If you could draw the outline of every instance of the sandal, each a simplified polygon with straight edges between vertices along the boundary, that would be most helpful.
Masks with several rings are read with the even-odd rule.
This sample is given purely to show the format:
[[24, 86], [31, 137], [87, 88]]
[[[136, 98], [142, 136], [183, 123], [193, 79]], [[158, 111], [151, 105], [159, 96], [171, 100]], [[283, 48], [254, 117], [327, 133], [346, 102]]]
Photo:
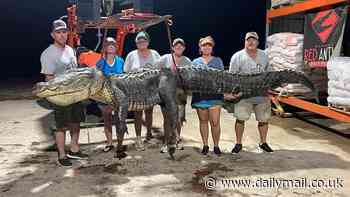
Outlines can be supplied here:
[[106, 145], [103, 150], [103, 152], [108, 152], [114, 149], [114, 146], [112, 145]]

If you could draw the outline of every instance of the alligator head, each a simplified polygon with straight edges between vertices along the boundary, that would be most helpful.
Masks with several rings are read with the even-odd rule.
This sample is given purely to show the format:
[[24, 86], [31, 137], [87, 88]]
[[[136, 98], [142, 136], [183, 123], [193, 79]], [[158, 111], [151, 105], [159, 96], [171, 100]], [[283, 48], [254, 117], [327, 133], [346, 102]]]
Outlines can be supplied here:
[[40, 98], [45, 98], [52, 103], [61, 106], [65, 106], [81, 101], [88, 99], [92, 95], [99, 91], [102, 87], [103, 77], [102, 73], [92, 68], [81, 68], [69, 70], [63, 74], [58, 76], [51, 80], [47, 82], [43, 82], [37, 83], [33, 90], [33, 94]]

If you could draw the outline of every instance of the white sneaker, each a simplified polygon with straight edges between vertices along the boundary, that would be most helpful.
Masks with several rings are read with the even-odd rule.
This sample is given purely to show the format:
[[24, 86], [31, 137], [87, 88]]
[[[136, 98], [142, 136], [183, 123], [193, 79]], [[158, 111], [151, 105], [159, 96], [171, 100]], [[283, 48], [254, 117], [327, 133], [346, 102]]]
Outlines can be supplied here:
[[182, 142], [183, 141], [178, 141], [176, 145], [176, 149], [179, 150], [184, 150], [184, 146]]
[[167, 153], [168, 152], [168, 148], [167, 145], [163, 145], [161, 148], [160, 153]]
[[145, 148], [142, 141], [141, 137], [137, 137], [135, 145], [137, 151], [144, 151], [145, 149]]

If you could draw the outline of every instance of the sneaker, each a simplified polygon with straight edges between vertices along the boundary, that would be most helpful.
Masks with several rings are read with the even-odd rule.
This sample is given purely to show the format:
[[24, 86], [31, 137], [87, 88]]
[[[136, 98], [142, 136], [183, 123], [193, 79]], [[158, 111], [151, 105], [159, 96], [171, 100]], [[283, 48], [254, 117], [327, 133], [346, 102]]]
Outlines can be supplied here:
[[184, 146], [182, 142], [183, 141], [178, 141], [176, 144], [176, 149], [179, 150], [184, 150]]
[[259, 149], [260, 148], [264, 151], [269, 153], [274, 152], [271, 148], [267, 143], [263, 143], [259, 145]]
[[145, 149], [145, 148], [142, 141], [141, 137], [137, 137], [135, 145], [137, 151], [144, 151]]
[[162, 145], [160, 152], [161, 153], [167, 153], [168, 152], [168, 148], [167, 145]]
[[204, 145], [201, 152], [203, 155], [207, 155], [209, 151], [209, 146], [208, 145]]
[[66, 167], [71, 167], [72, 166], [72, 162], [68, 159], [70, 158], [65, 157], [63, 158], [60, 159], [60, 157], [57, 161], [57, 163], [59, 166]]
[[114, 158], [118, 158], [120, 160], [128, 156], [126, 152], [123, 150], [117, 150], [115, 153]]
[[149, 141], [153, 139], [155, 137], [151, 134], [153, 133], [148, 133], [147, 132], [145, 141]]
[[218, 156], [220, 156], [222, 152], [221, 151], [219, 147], [218, 146], [214, 146], [214, 153]]
[[84, 160], [88, 159], [88, 155], [81, 152], [82, 151], [75, 152], [69, 151], [67, 155], [67, 157], [71, 159]]
[[238, 154], [242, 149], [242, 144], [235, 144], [235, 146], [232, 150], [231, 153], [234, 154]]
[[114, 146], [112, 145], [106, 145], [103, 150], [103, 152], [108, 152], [114, 149]]

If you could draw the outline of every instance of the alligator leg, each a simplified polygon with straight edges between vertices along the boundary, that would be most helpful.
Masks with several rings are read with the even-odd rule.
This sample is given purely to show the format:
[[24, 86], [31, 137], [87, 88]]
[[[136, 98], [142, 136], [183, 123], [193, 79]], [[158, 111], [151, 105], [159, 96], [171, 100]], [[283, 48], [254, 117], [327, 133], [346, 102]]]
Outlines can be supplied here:
[[161, 76], [160, 80], [159, 91], [160, 97], [163, 103], [162, 110], [165, 114], [164, 118], [166, 119], [165, 121], [169, 124], [165, 129], [165, 135], [168, 138], [164, 140], [167, 144], [168, 148], [168, 152], [171, 158], [174, 159], [174, 155], [176, 148], [176, 126], [178, 118], [176, 117], [178, 116], [176, 100], [176, 78], [167, 76]]
[[119, 159], [125, 158], [127, 155], [124, 148], [123, 147], [123, 142], [125, 133], [127, 133], [127, 126], [126, 122], [128, 110], [128, 102], [127, 98], [123, 92], [119, 89], [118, 88], [114, 88], [114, 98], [118, 98], [116, 99], [117, 103], [117, 106], [115, 106], [116, 111], [115, 109], [116, 116], [115, 116], [117, 136], [117, 148], [116, 152], [115, 157]]

